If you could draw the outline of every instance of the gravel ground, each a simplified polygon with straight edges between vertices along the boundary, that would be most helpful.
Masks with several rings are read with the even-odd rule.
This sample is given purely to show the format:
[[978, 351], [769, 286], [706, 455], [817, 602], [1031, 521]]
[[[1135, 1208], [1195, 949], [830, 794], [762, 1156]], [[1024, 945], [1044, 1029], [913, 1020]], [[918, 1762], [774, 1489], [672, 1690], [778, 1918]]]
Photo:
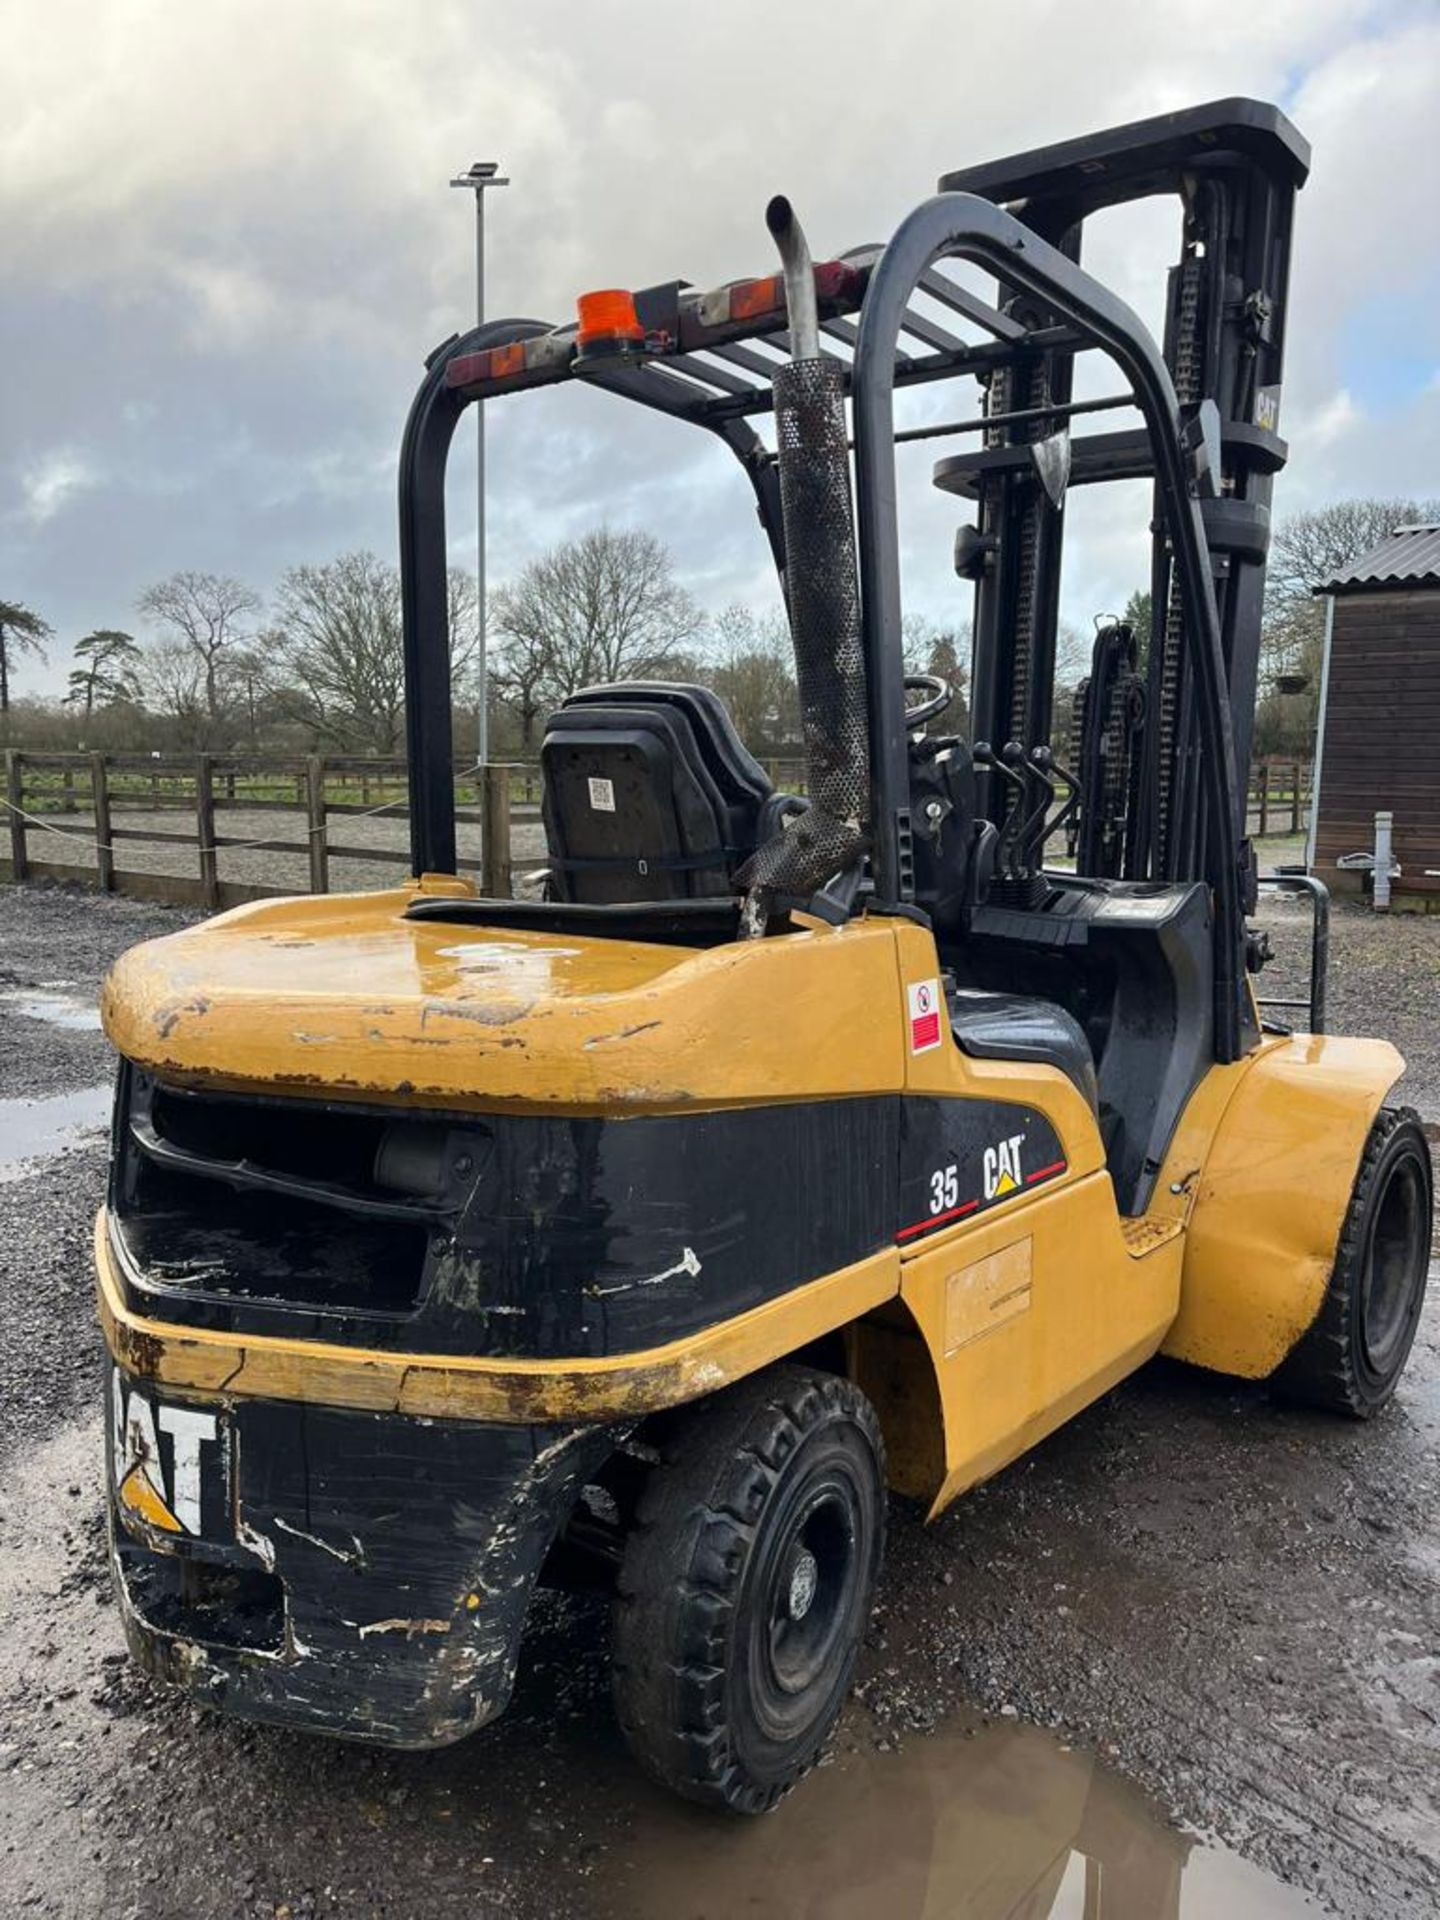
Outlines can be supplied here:
[[[1264, 1393], [1161, 1363], [1147, 1368], [927, 1530], [898, 1502], [881, 1604], [829, 1767], [777, 1816], [741, 1831], [666, 1802], [638, 1779], [621, 1750], [607, 1704], [603, 1607], [547, 1596], [536, 1603], [514, 1709], [479, 1737], [437, 1755], [395, 1755], [262, 1731], [205, 1716], [141, 1679], [126, 1662], [106, 1584], [100, 1514], [99, 1353], [91, 1318], [87, 1243], [105, 1157], [95, 1134], [0, 1174], [0, 1912], [127, 1920], [290, 1920], [535, 1916], [868, 1915], [880, 1909], [854, 1890], [893, 1847], [897, 1871], [923, 1806], [922, 1886], [941, 1886], [942, 1840], [967, 1865], [999, 1816], [969, 1801], [1011, 1751], [1003, 1808], [1009, 1849], [1050, 1845], [1039, 1782], [1067, 1748], [1081, 1746], [1141, 1784], [1168, 1815], [1218, 1836], [1268, 1873], [1203, 1898], [1187, 1866], [1185, 1918], [1297, 1912], [1280, 1879], [1311, 1890], [1342, 1920], [1413, 1920], [1440, 1907], [1440, 1505], [1440, 1299], [1434, 1294], [1401, 1396], [1367, 1429], [1275, 1408]], [[0, 889], [0, 994], [87, 1002], [108, 959], [133, 940], [180, 924], [178, 914], [53, 889]], [[1433, 1118], [1440, 1078], [1425, 1015], [1440, 958], [1440, 925], [1337, 913], [1333, 1023], [1391, 1034], [1414, 1056], [1412, 1096]], [[54, 1098], [104, 1083], [110, 1064], [95, 1032], [34, 1017], [0, 996], [1, 1098]], [[1138, 1831], [1163, 1862], [1188, 1844], [1138, 1815], [1114, 1846], [1117, 1875]], [[946, 1909], [988, 1920], [1080, 1908], [997, 1904], [976, 1892]], [[897, 1878], [884, 1895], [896, 1919], [941, 1910], [900, 1896]], [[946, 1788], [916, 1769], [932, 1752], [952, 1757]], [[1179, 1914], [1178, 1903], [1115, 1908], [1119, 1920]], [[1005, 1748], [1027, 1722], [1062, 1739]]]
[[[1440, 915], [1378, 914], [1356, 901], [1332, 901], [1327, 1026], [1331, 1033], [1383, 1036], [1395, 1043], [1408, 1063], [1397, 1097], [1416, 1107], [1430, 1124], [1440, 1124], [1440, 922]], [[1277, 958], [1259, 976], [1257, 992], [1288, 998], [1307, 992], [1310, 939], [1309, 909], [1266, 894], [1257, 924], [1270, 932]], [[1285, 1013], [1284, 1021], [1304, 1027], [1304, 1016]]]

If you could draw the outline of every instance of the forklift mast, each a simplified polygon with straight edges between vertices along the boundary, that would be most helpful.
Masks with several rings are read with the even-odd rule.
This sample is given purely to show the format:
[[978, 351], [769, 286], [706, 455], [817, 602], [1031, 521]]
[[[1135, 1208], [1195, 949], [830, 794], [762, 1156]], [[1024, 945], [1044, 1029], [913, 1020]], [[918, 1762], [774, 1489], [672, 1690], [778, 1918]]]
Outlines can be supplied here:
[[[1226, 100], [944, 175], [941, 191], [975, 193], [1006, 207], [1071, 260], [1081, 260], [1086, 222], [1105, 209], [1163, 195], [1180, 202], [1180, 252], [1169, 271], [1163, 349], [1187, 431], [1215, 452], [1200, 506], [1217, 603], [1236, 766], [1236, 840], [1245, 840], [1245, 779], [1251, 749], [1272, 484], [1288, 454], [1278, 428], [1294, 196], [1309, 171], [1309, 146], [1276, 108], [1245, 100]], [[1152, 452], [1143, 430], [1104, 432], [1068, 441], [1074, 351], [1059, 345], [1026, 354], [990, 377], [985, 411], [996, 419], [979, 450], [940, 461], [935, 484], [978, 501], [978, 526], [959, 546], [956, 563], [977, 582], [972, 698], [975, 738], [1031, 750], [1051, 744], [1065, 489], [1052, 478], [1058, 462], [1070, 486], [1152, 476]], [[1184, 880], [1204, 877], [1207, 866], [1195, 695], [1181, 632], [1183, 613], [1172, 544], [1156, 502], [1150, 574], [1152, 629], [1148, 635], [1099, 634], [1092, 674], [1080, 690], [1071, 750], [1082, 788], [1074, 831], [1080, 871], [1107, 878]], [[1034, 332], [1055, 318], [1018, 289], [1001, 285], [1000, 306]], [[1024, 796], [1011, 782], [987, 796], [990, 816], [1001, 829]], [[1037, 884], [1038, 858], [1018, 884], [1020, 895]], [[1253, 906], [1253, 871], [1248, 862], [1243, 904]]]

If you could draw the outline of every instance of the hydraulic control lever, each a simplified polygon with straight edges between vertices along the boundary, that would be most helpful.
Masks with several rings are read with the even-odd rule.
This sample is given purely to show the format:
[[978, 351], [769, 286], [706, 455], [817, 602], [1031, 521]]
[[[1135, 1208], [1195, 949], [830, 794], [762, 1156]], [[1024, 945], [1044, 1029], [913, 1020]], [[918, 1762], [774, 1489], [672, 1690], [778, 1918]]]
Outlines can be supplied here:
[[1000, 834], [996, 852], [996, 865], [1003, 878], [1015, 878], [1011, 861], [1016, 825], [1021, 819], [1028, 800], [1027, 781], [1014, 765], [1017, 754], [1023, 761], [1023, 750], [1016, 741], [1007, 744], [999, 756], [988, 742], [976, 742], [972, 748], [972, 760], [975, 765], [999, 776], [1015, 790], [1016, 797], [1014, 809]]
[[1027, 771], [1042, 791], [1042, 799], [1019, 828], [1017, 842], [1022, 862], [1033, 844], [1034, 850], [1034, 863], [1037, 869], [1043, 866], [1044, 845], [1049, 833], [1043, 829], [1046, 816], [1056, 797], [1056, 784], [1049, 776], [1052, 757], [1048, 747], [1038, 746], [1031, 751]]
[[1011, 740], [1002, 748], [1002, 761], [1019, 782], [1019, 798], [1002, 834], [1001, 852], [1006, 872], [1013, 877], [1028, 878], [1031, 871], [1025, 860], [1030, 823], [1034, 816], [1030, 809], [1033, 788], [1038, 783], [1028, 762], [1024, 745], [1019, 740]]
[[[1045, 756], [1044, 762], [1047, 773], [1054, 772], [1069, 788], [1069, 797], [1059, 811], [1042, 830], [1039, 847], [1043, 859], [1044, 844], [1055, 834], [1070, 824], [1080, 804], [1081, 795], [1079, 782], [1076, 776], [1059, 761], [1048, 748], [1038, 748], [1034, 757]], [[1051, 785], [1053, 795], [1054, 785], [1052, 780]]]

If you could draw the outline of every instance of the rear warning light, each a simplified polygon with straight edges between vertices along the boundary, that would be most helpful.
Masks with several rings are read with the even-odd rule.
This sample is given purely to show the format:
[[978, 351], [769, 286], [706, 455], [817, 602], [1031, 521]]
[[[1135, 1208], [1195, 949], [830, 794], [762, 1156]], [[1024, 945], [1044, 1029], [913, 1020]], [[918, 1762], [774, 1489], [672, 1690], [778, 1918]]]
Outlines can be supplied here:
[[463, 389], [500, 383], [562, 370], [572, 356], [575, 341], [569, 332], [557, 331], [539, 335], [522, 342], [515, 342], [457, 357], [447, 365], [446, 380], [448, 387]]
[[489, 350], [483, 356], [488, 363], [488, 378], [495, 379], [508, 377], [524, 372], [526, 363], [524, 342], [517, 342]]
[[777, 274], [760, 279], [734, 283], [729, 290], [729, 319], [737, 321], [750, 320], [785, 311], [785, 300], [783, 278]]
[[[698, 297], [697, 310], [701, 325], [708, 329], [758, 324], [771, 319], [783, 322], [787, 314], [782, 274], [735, 281]], [[865, 282], [865, 271], [842, 260], [819, 263], [814, 269], [817, 299], [823, 308], [850, 309], [859, 305]]]

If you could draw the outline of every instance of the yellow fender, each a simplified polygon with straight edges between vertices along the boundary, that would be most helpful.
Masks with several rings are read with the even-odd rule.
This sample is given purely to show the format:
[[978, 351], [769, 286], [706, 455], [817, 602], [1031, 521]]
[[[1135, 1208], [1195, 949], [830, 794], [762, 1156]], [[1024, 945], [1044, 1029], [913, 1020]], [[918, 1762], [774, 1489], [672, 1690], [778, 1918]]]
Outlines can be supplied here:
[[1232, 1069], [1216, 1069], [1193, 1097], [1204, 1100], [1216, 1076], [1236, 1076], [1201, 1166], [1177, 1174], [1191, 1198], [1178, 1315], [1161, 1349], [1171, 1356], [1244, 1379], [1270, 1376], [1312, 1325], [1321, 1307], [1367, 1136], [1386, 1095], [1403, 1071], [1404, 1062], [1392, 1045], [1376, 1040], [1299, 1035], [1266, 1046]]

